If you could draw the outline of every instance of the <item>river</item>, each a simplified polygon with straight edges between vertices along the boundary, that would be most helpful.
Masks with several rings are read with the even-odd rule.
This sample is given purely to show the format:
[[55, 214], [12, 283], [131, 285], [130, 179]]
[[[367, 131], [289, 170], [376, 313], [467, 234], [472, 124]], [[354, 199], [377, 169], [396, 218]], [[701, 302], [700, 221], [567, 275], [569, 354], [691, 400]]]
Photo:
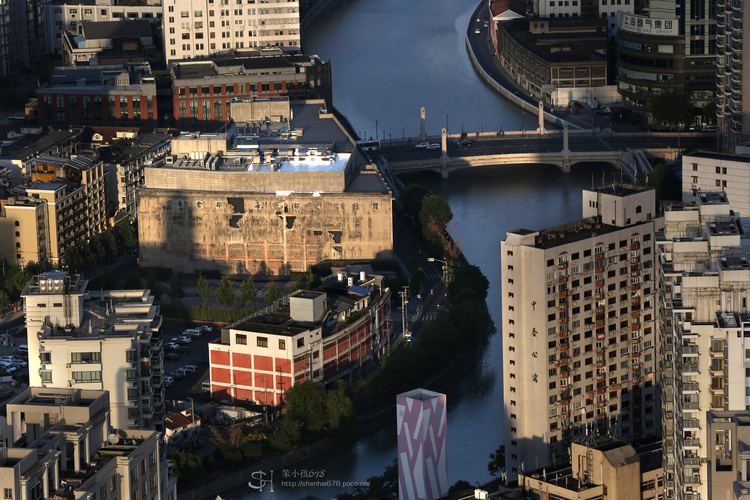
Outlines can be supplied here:
[[[449, 132], [484, 130], [519, 130], [531, 117], [522, 115], [521, 110], [498, 97], [476, 77], [465, 51], [464, 32], [477, 4], [456, 0], [418, 2], [359, 0], [347, 3], [338, 0], [318, 16], [305, 34], [306, 51], [331, 60], [334, 82], [334, 103], [361, 135], [374, 136], [376, 119], [380, 136], [418, 135], [420, 106], [427, 108], [427, 133], [438, 134], [447, 114]], [[450, 231], [460, 241], [470, 262], [479, 266], [491, 282], [487, 302], [498, 329], [478, 367], [448, 397], [448, 470], [451, 485], [461, 478], [475, 484], [490, 480], [487, 465], [489, 454], [502, 444], [503, 413], [502, 400], [500, 247], [506, 231], [520, 228], [541, 229], [581, 218], [581, 190], [606, 175], [608, 181], [615, 180], [609, 167], [595, 166], [576, 167], [569, 176], [550, 166], [527, 165], [479, 168], [455, 172], [447, 182], [430, 173], [402, 180], [422, 183], [448, 200], [454, 215]], [[397, 456], [395, 425], [332, 452], [288, 468], [292, 472], [313, 471], [324, 474], [323, 481], [359, 482], [379, 473]], [[260, 492], [244, 485], [224, 496], [230, 500], [298, 500], [308, 495], [328, 500], [346, 489], [341, 487], [281, 487], [281, 472], [276, 472], [273, 491], [267, 486]]]

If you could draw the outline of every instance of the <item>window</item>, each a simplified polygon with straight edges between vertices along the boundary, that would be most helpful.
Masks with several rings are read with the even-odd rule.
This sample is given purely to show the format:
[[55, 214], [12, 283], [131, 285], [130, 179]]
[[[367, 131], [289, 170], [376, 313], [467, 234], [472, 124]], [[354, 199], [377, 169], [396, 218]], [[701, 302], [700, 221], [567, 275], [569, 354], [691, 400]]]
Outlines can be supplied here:
[[47, 363], [51, 363], [51, 353], [49, 352], [40, 352], [40, 362], [43, 364]]
[[130, 351], [126, 351], [126, 362], [132, 363], [137, 361], [137, 356], [136, 351], [132, 350], [128, 350]]
[[279, 342], [279, 350], [285, 350], [285, 340], [280, 339]]
[[[138, 408], [128, 408], [128, 419], [132, 419], [131, 420], [140, 418], [139, 417], [139, 412]], [[134, 468], [133, 471], [135, 475], [137, 481], [137, 468]], [[137, 495], [137, 489], [134, 493]], [[132, 473], [131, 476], [132, 478]]]
[[302, 337], [297, 339], [297, 347], [299, 348], [304, 347], [305, 344], [304, 337]]
[[127, 399], [131, 401], [137, 399], [138, 397], [138, 389], [136, 388], [128, 388], [127, 391]]
[[50, 371], [41, 371], [40, 374], [42, 383], [51, 383], [52, 381], [52, 372]]
[[85, 352], [83, 353], [71, 353], [71, 363], [77, 364], [84, 363], [101, 363], [100, 352]]
[[236, 334], [235, 341], [236, 344], [245, 345], [247, 345], [247, 336], [243, 334]]
[[84, 383], [101, 382], [101, 371], [72, 371], [73, 379], [77, 382]]
[[268, 346], [268, 338], [264, 337], [257, 337], [257, 346], [259, 347], [263, 347], [267, 348]]
[[189, 11], [181, 11], [181, 18], [185, 18], [189, 17]]
[[137, 370], [133, 369], [130, 369], [126, 371], [127, 377], [127, 381], [136, 381], [138, 376]]

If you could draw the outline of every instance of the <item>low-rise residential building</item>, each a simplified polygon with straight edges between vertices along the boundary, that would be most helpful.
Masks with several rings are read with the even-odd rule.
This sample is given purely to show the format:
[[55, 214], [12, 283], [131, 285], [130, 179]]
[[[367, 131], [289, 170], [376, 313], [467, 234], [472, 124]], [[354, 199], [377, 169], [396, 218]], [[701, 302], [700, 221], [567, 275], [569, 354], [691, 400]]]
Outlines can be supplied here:
[[570, 444], [570, 460], [562, 460], [542, 468], [533, 468], [519, 475], [518, 489], [499, 495], [500, 500], [507, 500], [525, 498], [546, 498], [558, 500], [600, 500], [604, 498], [616, 498], [620, 500], [663, 500], [663, 490], [664, 472], [661, 465], [661, 442], [657, 439], [645, 440], [632, 444], [607, 437], [591, 435]]
[[226, 273], [290, 275], [323, 260], [370, 260], [391, 258], [393, 244], [392, 194], [376, 167], [369, 162], [345, 128], [326, 109], [324, 101], [294, 101], [279, 98], [231, 103], [230, 109], [234, 122], [224, 134], [184, 134], [171, 140], [171, 153], [165, 165], [144, 167], [145, 184], [137, 191], [140, 265], [193, 273], [197, 270], [221, 270]]
[[384, 287], [382, 276], [359, 276], [353, 277], [330, 278], [324, 285], [323, 291], [299, 291], [281, 299], [272, 307], [272, 312], [254, 315], [223, 329], [221, 339], [209, 344], [211, 393], [214, 400], [247, 401], [266, 406], [277, 406], [283, 402], [284, 394], [293, 384], [312, 381], [327, 385], [339, 379], [360, 378], [376, 364], [392, 336], [392, 326], [390, 321], [391, 291]]
[[324, 99], [328, 108], [332, 109], [332, 87], [330, 62], [324, 63], [316, 56], [290, 53], [278, 49], [257, 52], [252, 56], [237, 57], [199, 61], [174, 62], [171, 66], [174, 122], [183, 130], [215, 131], [231, 118], [230, 105], [233, 100], [246, 98], [287, 96], [289, 100]]
[[0, 219], [0, 232], [6, 236], [0, 240], [0, 250], [11, 263], [21, 264], [48, 262], [55, 267], [59, 265], [66, 248], [92, 236], [99, 234], [109, 227], [105, 209], [106, 201], [103, 163], [85, 155], [79, 155], [71, 159], [55, 157], [45, 155], [33, 159], [29, 164], [29, 180], [23, 184], [14, 187], [7, 198], [0, 200], [0, 207], [3, 215]]
[[214, 4], [213, 0], [163, 0], [164, 36], [164, 46], [165, 60], [169, 63], [180, 60], [211, 57], [229, 53], [232, 50], [237, 50], [270, 47], [301, 47], [301, 36], [298, 0], [291, 0], [272, 7], [264, 7], [262, 3], [257, 4], [252, 0], [240, 3], [228, 4]]
[[156, 26], [146, 20], [119, 20], [98, 22], [82, 21], [79, 31], [73, 32], [67, 31], [63, 33], [63, 64], [67, 66], [90, 66], [109, 65], [141, 62], [158, 63], [160, 58], [160, 49], [154, 44]]
[[185, 410], [167, 415], [164, 421], [164, 441], [167, 446], [167, 455], [176, 455], [183, 452], [194, 452], [200, 445], [202, 422], [201, 418], [191, 412], [191, 410]]
[[12, 187], [30, 179], [30, 168], [32, 162], [39, 156], [46, 155], [67, 158], [79, 152], [79, 146], [81, 135], [80, 131], [66, 130], [54, 130], [44, 135], [42, 127], [31, 127], [21, 130], [26, 132], [19, 134], [0, 145], [0, 166], [8, 168], [12, 175]]
[[585, 190], [582, 198], [584, 219], [539, 231], [524, 229], [509, 231], [501, 247], [503, 304], [503, 361], [506, 461], [511, 481], [521, 470], [521, 464], [547, 466], [565, 455], [576, 435], [590, 433], [609, 434], [626, 441], [634, 441], [657, 434], [660, 411], [655, 375], [656, 361], [654, 354], [656, 335], [654, 244], [656, 205], [653, 191], [638, 186], [616, 184]]
[[29, 387], [6, 404], [8, 446], [0, 448], [0, 485], [4, 490], [4, 499], [74, 498], [98, 498], [151, 500], [155, 499], [176, 500], [176, 477], [172, 473], [159, 433], [152, 430], [122, 429], [112, 425], [110, 410], [110, 392], [98, 389]]
[[163, 362], [162, 342], [160, 330], [162, 319], [148, 290], [87, 290], [88, 282], [75, 275], [64, 272], [47, 272], [33, 277], [26, 285], [22, 293], [26, 315], [30, 385], [40, 387], [65, 387], [110, 391], [111, 425], [118, 429], [148, 429], [163, 430], [164, 413]]
[[750, 226], [750, 156], [734, 154], [699, 151], [682, 157], [682, 202], [697, 203], [702, 192], [708, 192], [721, 191], [725, 192], [730, 206], [735, 215], [739, 217], [746, 233]]
[[130, 21], [143, 19], [155, 25], [161, 23], [162, 13], [162, 6], [159, 0], [140, 1], [136, 2], [125, 0], [53, 0], [45, 4], [46, 42], [47, 54], [62, 55], [63, 51], [63, 37], [65, 33], [80, 34], [84, 22], [104, 22], [124, 20]]
[[67, 127], [76, 126], [98, 126], [141, 127], [153, 129], [156, 123], [157, 112], [156, 86], [149, 63], [129, 63], [122, 65], [107, 65], [91, 67], [60, 67], [55, 69], [50, 82], [37, 89], [38, 114], [39, 124], [45, 126]]

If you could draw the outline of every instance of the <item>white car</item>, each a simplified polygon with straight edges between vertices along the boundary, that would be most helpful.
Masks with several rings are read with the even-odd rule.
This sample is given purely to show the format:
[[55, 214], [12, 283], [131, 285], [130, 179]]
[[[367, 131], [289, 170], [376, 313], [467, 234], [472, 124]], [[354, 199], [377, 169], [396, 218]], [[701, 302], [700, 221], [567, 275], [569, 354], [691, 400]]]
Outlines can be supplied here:
[[174, 382], [174, 378], [170, 376], [166, 376], [163, 380], [163, 384], [167, 387], [170, 387]]
[[206, 333], [214, 332], [213, 331], [213, 327], [206, 325], [204, 325], [199, 328], [199, 329]]
[[430, 143], [426, 142], [422, 142], [424, 143], [420, 143], [415, 146], [416, 149], [427, 149], [430, 145]]
[[438, 143], [432, 143], [434, 144], [430, 144], [425, 148], [428, 150], [439, 150], [441, 149], [441, 145]]
[[179, 348], [179, 344], [176, 343], [176, 341], [164, 345], [164, 348], [168, 350], [175, 350]]
[[24, 367], [28, 365], [28, 363], [17, 357], [13, 356], [2, 356], [1, 358], [0, 356], [0, 361], [6, 361], [11, 363], [18, 367]]
[[475, 34], [481, 34], [481, 30], [477, 28], [476, 30], [475, 28]]
[[180, 344], [190, 344], [192, 341], [193, 340], [189, 337], [180, 337], [177, 339], [177, 343]]
[[0, 361], [0, 367], [4, 368], [5, 369], [7, 373], [12, 373], [16, 371], [17, 369], [15, 365], [7, 361]]

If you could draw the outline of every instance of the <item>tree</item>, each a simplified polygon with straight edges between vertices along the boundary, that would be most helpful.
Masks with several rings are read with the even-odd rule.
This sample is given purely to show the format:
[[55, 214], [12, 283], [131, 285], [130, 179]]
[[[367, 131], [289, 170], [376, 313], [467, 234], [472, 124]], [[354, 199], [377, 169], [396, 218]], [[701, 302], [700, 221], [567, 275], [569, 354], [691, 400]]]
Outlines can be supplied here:
[[413, 217], [418, 217], [422, 207], [423, 200], [426, 196], [434, 194], [431, 190], [419, 184], [411, 184], [399, 194], [399, 200], [402, 204], [404, 208], [404, 213], [408, 214]]
[[161, 285], [157, 279], [156, 274], [153, 270], [149, 270], [147, 277], [147, 287], [151, 292], [154, 296], [157, 301], [161, 300], [163, 293], [163, 289]]
[[2, 311], [9, 305], [11, 301], [9, 295], [4, 291], [6, 290], [0, 290], [0, 317], [1, 319], [3, 315]]
[[103, 245], [100, 239], [96, 237], [92, 237], [89, 241], [89, 247], [92, 258], [94, 263], [97, 264], [102, 263], [106, 253]]
[[218, 302], [226, 308], [234, 304], [237, 299], [237, 291], [231, 283], [225, 274], [221, 279], [220, 284], [217, 290], [216, 295]]
[[664, 200], [680, 200], [682, 197], [682, 184], [677, 178], [674, 170], [663, 163], [659, 163], [654, 168], [651, 174], [648, 174], [646, 181], [641, 176], [641, 184], [645, 184], [648, 187], [654, 189], [657, 205]]
[[265, 303], [270, 306], [282, 297], [275, 282], [271, 282], [267, 288], [264, 298]]
[[422, 207], [419, 215], [419, 219], [422, 226], [422, 235], [435, 246], [442, 246], [442, 234], [448, 222], [452, 221], [453, 215], [449, 205], [442, 197], [433, 194], [425, 196], [422, 202]]
[[421, 295], [424, 290], [424, 285], [426, 280], [426, 276], [424, 270], [420, 267], [416, 267], [418, 268], [412, 270], [412, 277], [409, 285], [412, 295]]
[[679, 126], [692, 123], [694, 118], [693, 108], [689, 102], [671, 93], [663, 93], [654, 97], [651, 102], [650, 111], [653, 118], [656, 123], [672, 126]]
[[251, 277], [249, 277], [241, 283], [240, 288], [240, 300], [242, 304], [246, 307], [250, 308], [254, 308], [256, 300], [257, 292], [257, 287]]
[[472, 289], [476, 291], [481, 295], [482, 299], [486, 299], [489, 286], [489, 280], [484, 276], [479, 267], [472, 265], [463, 265], [455, 270], [454, 276], [448, 286], [448, 289], [451, 299], [455, 297], [464, 289]]
[[298, 445], [301, 439], [301, 432], [304, 424], [300, 421], [286, 416], [279, 431], [274, 434], [269, 440], [271, 447], [275, 449], [286, 451], [293, 449]]
[[355, 486], [351, 492], [337, 495], [337, 500], [366, 500], [378, 498], [399, 498], [399, 482], [398, 462], [396, 458], [388, 465], [380, 476], [370, 476], [364, 484], [367, 486]]
[[83, 270], [84, 270], [95, 261], [92, 254], [89, 243], [86, 239], [79, 244], [77, 250], [83, 265]]
[[142, 282], [140, 274], [137, 270], [131, 270], [127, 275], [123, 283], [123, 290], [134, 290], [142, 288]]
[[118, 234], [120, 241], [124, 247], [128, 248], [132, 248], [136, 247], [138, 243], [137, 236], [133, 227], [127, 219], [117, 226], [118, 230]]
[[78, 250], [74, 245], [69, 245], [65, 250], [63, 255], [63, 259], [68, 268], [68, 271], [73, 274], [79, 273], [85, 269], [85, 262]]
[[106, 290], [115, 290], [117, 287], [117, 281], [108, 268], [104, 273], [102, 280], [102, 288]]
[[325, 396], [321, 387], [316, 383], [311, 381], [307, 381], [302, 383], [293, 385], [290, 389], [285, 392], [286, 408], [286, 416], [292, 419], [302, 422], [306, 422], [306, 428], [310, 431], [318, 431], [326, 424], [327, 420], [326, 405]]
[[715, 101], [712, 101], [708, 104], [702, 108], [701, 112], [703, 117], [703, 121], [707, 123], [715, 123], [717, 119], [717, 106]]
[[449, 488], [448, 493], [450, 495], [464, 491], [468, 490], [472, 490], [475, 488], [468, 481], [464, 480], [458, 480], [454, 485]]
[[331, 430], [342, 435], [346, 435], [350, 434], [354, 427], [354, 407], [351, 401], [349, 386], [343, 380], [339, 380], [334, 384], [334, 388], [327, 393], [326, 398], [326, 410], [329, 423], [330, 421]]
[[197, 285], [197, 292], [200, 302], [201, 308], [205, 308], [207, 304], [211, 301], [215, 293], [214, 289], [208, 282], [206, 278], [201, 274], [199, 274]]
[[111, 229], [108, 229], [103, 236], [103, 245], [110, 259], [115, 258], [119, 253], [119, 249], [118, 245], [117, 240]]
[[492, 476], [497, 477], [498, 474], [505, 470], [505, 446], [501, 444], [495, 452], [491, 452], [489, 456], [491, 461], [488, 464], [488, 470]]
[[182, 299], [185, 295], [184, 283], [180, 280], [177, 274], [175, 273], [170, 281], [170, 289], [168, 293], [173, 300]]

